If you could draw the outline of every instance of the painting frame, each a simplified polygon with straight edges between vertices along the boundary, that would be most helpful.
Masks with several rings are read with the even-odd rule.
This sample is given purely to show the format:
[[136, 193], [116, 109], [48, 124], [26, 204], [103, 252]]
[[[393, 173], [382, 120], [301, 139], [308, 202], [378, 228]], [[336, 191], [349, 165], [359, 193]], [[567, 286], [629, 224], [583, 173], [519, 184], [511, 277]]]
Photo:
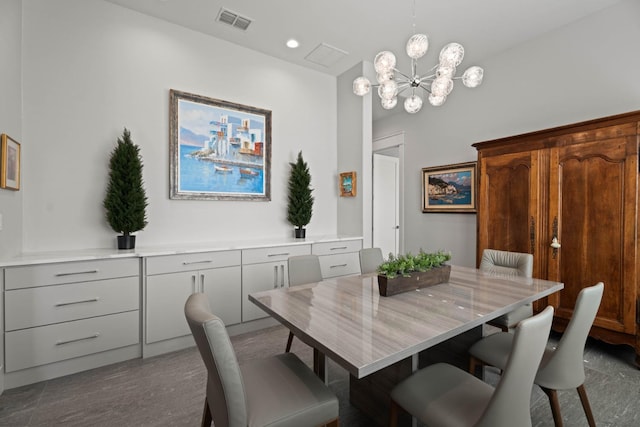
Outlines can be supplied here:
[[[172, 89], [170, 89], [169, 102], [170, 199], [195, 200], [228, 200], [271, 201], [271, 139], [272, 111], [264, 109]], [[208, 126], [209, 132], [206, 136], [202, 134]], [[198, 149], [198, 143], [203, 146]]]
[[339, 192], [341, 197], [355, 197], [357, 194], [357, 175], [355, 171], [351, 171], [349, 172], [344, 172], [339, 174]]
[[422, 213], [477, 213], [477, 161], [432, 167], [422, 168]]
[[4, 133], [0, 135], [0, 188], [16, 191], [20, 191], [20, 178], [21, 156], [21, 145], [8, 135]]

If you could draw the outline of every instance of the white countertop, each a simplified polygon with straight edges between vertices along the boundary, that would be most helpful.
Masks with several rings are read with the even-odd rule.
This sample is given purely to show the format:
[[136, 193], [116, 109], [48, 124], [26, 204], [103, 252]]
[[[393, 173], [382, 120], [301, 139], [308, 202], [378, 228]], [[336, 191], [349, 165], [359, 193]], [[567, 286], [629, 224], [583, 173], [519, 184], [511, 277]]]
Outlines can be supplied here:
[[338, 241], [361, 240], [361, 236], [322, 235], [320, 236], [309, 236], [305, 239], [285, 238], [270, 238], [232, 241], [220, 241], [189, 243], [178, 243], [169, 245], [147, 246], [142, 246], [129, 250], [120, 250], [113, 248], [92, 248], [72, 250], [39, 252], [23, 253], [17, 256], [5, 259], [0, 259], [0, 267], [16, 266], [62, 262], [82, 261], [99, 259], [145, 257], [186, 253], [249, 249], [271, 247], [308, 244]]

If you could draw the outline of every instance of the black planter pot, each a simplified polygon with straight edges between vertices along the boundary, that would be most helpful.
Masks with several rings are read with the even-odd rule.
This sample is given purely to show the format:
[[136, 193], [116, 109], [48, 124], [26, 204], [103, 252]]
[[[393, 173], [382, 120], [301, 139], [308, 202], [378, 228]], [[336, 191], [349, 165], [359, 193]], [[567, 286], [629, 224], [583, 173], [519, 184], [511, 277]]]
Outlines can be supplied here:
[[119, 249], [134, 249], [135, 247], [135, 242], [136, 236], [132, 235], [119, 235], [121, 236], [117, 236], [118, 248]]
[[300, 238], [304, 239], [306, 235], [306, 229], [304, 228], [297, 228], [294, 230], [295, 234], [295, 238]]

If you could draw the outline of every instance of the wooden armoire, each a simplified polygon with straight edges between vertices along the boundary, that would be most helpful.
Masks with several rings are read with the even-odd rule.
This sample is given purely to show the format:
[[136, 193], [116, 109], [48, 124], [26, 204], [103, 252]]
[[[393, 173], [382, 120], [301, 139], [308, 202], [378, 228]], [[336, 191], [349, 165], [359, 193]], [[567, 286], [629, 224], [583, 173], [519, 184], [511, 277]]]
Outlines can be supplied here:
[[534, 277], [564, 282], [565, 287], [561, 292], [537, 303], [536, 310], [540, 310], [548, 303], [555, 307], [554, 330], [563, 331], [571, 317], [577, 296], [581, 289], [601, 281], [605, 286], [603, 298], [590, 335], [605, 342], [634, 346], [637, 364], [640, 368], [640, 301], [638, 237], [639, 231], [639, 171], [640, 111], [629, 113], [473, 144], [478, 151], [478, 173], [477, 250], [478, 262], [484, 248], [532, 253], [534, 257]]

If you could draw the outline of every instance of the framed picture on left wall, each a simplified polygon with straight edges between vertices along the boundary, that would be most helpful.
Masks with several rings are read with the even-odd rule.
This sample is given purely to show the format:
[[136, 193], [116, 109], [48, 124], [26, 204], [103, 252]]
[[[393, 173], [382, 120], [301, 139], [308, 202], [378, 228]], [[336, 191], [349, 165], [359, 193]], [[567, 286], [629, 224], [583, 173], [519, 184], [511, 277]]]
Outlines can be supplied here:
[[0, 147], [0, 188], [10, 189], [16, 191], [20, 189], [20, 152], [21, 148], [19, 143], [7, 135], [3, 133], [0, 137], [1, 144]]
[[171, 89], [170, 94], [170, 199], [212, 200], [239, 200], [270, 201], [271, 120], [272, 111], [179, 91]]

